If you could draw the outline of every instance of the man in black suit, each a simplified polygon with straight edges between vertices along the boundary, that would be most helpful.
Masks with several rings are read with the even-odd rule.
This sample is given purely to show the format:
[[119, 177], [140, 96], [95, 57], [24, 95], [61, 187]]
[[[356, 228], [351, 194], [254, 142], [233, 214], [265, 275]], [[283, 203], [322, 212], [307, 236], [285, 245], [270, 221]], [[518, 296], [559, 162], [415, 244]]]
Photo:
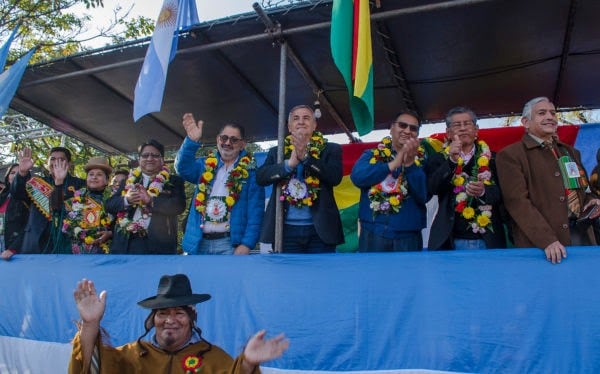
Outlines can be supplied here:
[[61, 231], [63, 218], [61, 209], [52, 209], [50, 198], [52, 193], [55, 189], [60, 190], [65, 199], [72, 198], [74, 191], [85, 186], [86, 181], [67, 173], [66, 177], [60, 181], [55, 180], [56, 174], [55, 168], [60, 168], [68, 170], [71, 166], [71, 152], [65, 147], [54, 147], [50, 149], [46, 167], [47, 175], [35, 175], [31, 173], [34, 163], [31, 149], [25, 148], [20, 152], [18, 171], [10, 187], [11, 195], [16, 199], [26, 202], [30, 207], [28, 220], [24, 232], [23, 242], [20, 249], [22, 254], [51, 254], [72, 253], [69, 238]]
[[106, 201], [106, 210], [115, 216], [116, 220], [112, 244], [110, 250], [110, 254], [177, 254], [177, 237], [178, 215], [184, 211], [186, 203], [185, 199], [184, 182], [179, 176], [172, 175], [164, 163], [164, 146], [155, 140], [150, 140], [139, 147], [139, 167], [131, 170], [127, 179], [121, 183], [119, 190]]
[[[312, 108], [306, 105], [293, 107], [288, 118], [288, 128], [290, 133], [285, 140], [283, 162], [277, 164], [277, 146], [270, 149], [265, 162], [257, 171], [257, 184], [264, 186], [282, 186], [282, 198], [284, 205], [284, 223], [282, 253], [315, 253], [334, 252], [337, 245], [344, 242], [341, 220], [333, 193], [333, 187], [340, 183], [343, 175], [341, 145], [327, 142], [316, 128], [317, 124]], [[274, 187], [264, 217], [261, 233], [260, 242], [267, 243], [274, 243], [275, 219], [276, 191]]]
[[448, 112], [446, 119], [448, 141], [445, 145], [443, 151], [430, 157], [426, 167], [428, 179], [428, 190], [431, 195], [437, 195], [439, 200], [439, 209], [432, 223], [428, 246], [429, 250], [506, 248], [503, 224], [503, 215], [501, 211], [501, 194], [496, 175], [495, 156], [484, 141], [477, 139], [478, 135], [477, 119], [473, 111], [464, 107], [455, 107]]

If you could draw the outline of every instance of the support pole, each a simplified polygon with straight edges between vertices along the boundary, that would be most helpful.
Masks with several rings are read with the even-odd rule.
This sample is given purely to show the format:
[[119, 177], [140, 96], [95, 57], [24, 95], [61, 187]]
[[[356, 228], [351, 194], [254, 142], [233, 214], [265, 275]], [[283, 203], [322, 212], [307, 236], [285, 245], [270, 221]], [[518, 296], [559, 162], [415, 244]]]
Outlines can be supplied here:
[[[287, 61], [287, 44], [283, 40], [280, 44], [280, 71], [279, 94], [278, 134], [277, 162], [279, 163], [284, 162], [284, 145], [286, 118], [285, 114], [286, 96]], [[284, 218], [283, 202], [279, 198], [282, 192], [281, 186], [277, 185], [276, 189], [271, 193], [276, 193], [276, 197], [275, 236], [273, 246], [274, 252], [281, 253], [283, 248], [283, 224]]]

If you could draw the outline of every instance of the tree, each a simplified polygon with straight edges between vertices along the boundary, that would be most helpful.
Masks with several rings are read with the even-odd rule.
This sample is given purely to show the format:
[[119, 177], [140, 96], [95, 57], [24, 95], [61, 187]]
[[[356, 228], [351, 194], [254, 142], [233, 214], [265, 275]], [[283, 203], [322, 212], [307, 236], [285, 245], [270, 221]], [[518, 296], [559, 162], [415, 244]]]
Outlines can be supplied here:
[[[153, 28], [153, 21], [145, 17], [133, 18], [129, 16], [131, 9], [124, 9], [118, 6], [113, 9], [113, 17], [110, 24], [95, 28], [92, 33], [93, 10], [99, 8], [104, 7], [103, 0], [54, 0], [50, 1], [28, 0], [4, 0], [0, 10], [0, 36], [7, 36], [16, 26], [20, 25], [19, 31], [9, 54], [9, 61], [13, 60], [34, 46], [39, 46], [30, 63], [67, 56], [87, 49], [83, 43], [92, 39], [103, 37], [110, 38], [113, 42], [142, 37], [152, 34]], [[86, 37], [82, 34], [91, 35]]]
[[[54, 0], [50, 1], [28, 0], [2, 0], [0, 11], [0, 41], [4, 41], [16, 26], [19, 25], [18, 32], [11, 46], [7, 66], [32, 47], [39, 46], [30, 63], [34, 63], [50, 59], [62, 57], [86, 50], [85, 42], [99, 37], [108, 38], [115, 43], [150, 35], [154, 27], [154, 21], [144, 17], [133, 18], [129, 16], [132, 8], [124, 9], [118, 5], [112, 10], [113, 15], [109, 23], [92, 30], [94, 10], [104, 7], [103, 0]], [[11, 143], [11, 146], [0, 147], [0, 164], [16, 161], [18, 148], [28, 147], [32, 149], [39, 165], [46, 159], [48, 149], [59, 144], [65, 145], [74, 151], [77, 175], [84, 175], [82, 166], [89, 157], [99, 155], [99, 151], [74, 139], [59, 136], [53, 131], [21, 114], [10, 110], [0, 123], [0, 138], [3, 144]], [[121, 160], [115, 158], [113, 165], [117, 162], [123, 163], [126, 159], [121, 156]], [[82, 37], [84, 33], [89, 36]]]

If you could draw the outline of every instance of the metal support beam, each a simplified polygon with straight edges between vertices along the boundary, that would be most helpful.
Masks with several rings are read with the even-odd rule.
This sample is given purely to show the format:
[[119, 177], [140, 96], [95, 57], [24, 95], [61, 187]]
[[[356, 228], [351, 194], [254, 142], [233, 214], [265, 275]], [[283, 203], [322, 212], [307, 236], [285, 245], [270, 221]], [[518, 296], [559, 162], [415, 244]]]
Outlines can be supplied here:
[[387, 25], [384, 21], [379, 21], [375, 23], [376, 29], [376, 35], [378, 36], [386, 55], [386, 59], [392, 70], [392, 74], [398, 88], [401, 91], [403, 99], [403, 109], [409, 109], [421, 115], [417, 107], [411, 91], [407, 84], [406, 76], [403, 69], [391, 38], [391, 34]]
[[[280, 46], [281, 50], [280, 57], [280, 71], [279, 94], [278, 134], [278, 145], [277, 162], [280, 163], [284, 162], [284, 140], [286, 131], [285, 127], [286, 121], [285, 115], [286, 97], [287, 63], [287, 52], [288, 50], [287, 43], [281, 41]], [[276, 190], [271, 193], [276, 193], [276, 213], [275, 220], [276, 224], [275, 231], [275, 236], [273, 246], [274, 252], [281, 253], [283, 248], [283, 229], [284, 215], [283, 202], [279, 198], [283, 192], [281, 186], [277, 183]]]
[[[371, 20], [373, 21], [419, 13], [442, 10], [465, 6], [491, 2], [497, 0], [452, 0], [439, 3], [411, 7], [378, 13], [371, 15]], [[24, 88], [57, 80], [79, 76], [92, 74], [134, 64], [141, 64], [145, 58], [137, 58], [79, 71], [36, 80], [22, 84], [19, 88]], [[247, 43], [265, 40], [274, 38], [272, 33], [262, 33], [260, 34], [252, 35], [199, 46], [177, 51], [177, 55], [184, 54], [189, 54]], [[280, 30], [278, 36], [284, 37], [295, 34], [324, 29], [330, 27], [330, 21], [327, 21], [305, 26], [301, 26], [284, 30]]]
[[354, 137], [351, 131], [346, 125], [337, 111], [328, 99], [326, 94], [316, 81], [308, 71], [300, 59], [291, 47], [288, 46], [288, 55], [291, 61], [307, 83], [315, 93], [320, 92], [319, 100], [323, 108], [327, 110], [338, 125], [346, 134], [352, 143], [358, 141]]
[[565, 32], [563, 43], [562, 52], [560, 61], [560, 65], [554, 92], [553, 97], [553, 103], [557, 106], [559, 106], [560, 94], [562, 87], [564, 75], [567, 65], [574, 25], [575, 25], [575, 17], [577, 12], [578, 0], [571, 0], [570, 5]]

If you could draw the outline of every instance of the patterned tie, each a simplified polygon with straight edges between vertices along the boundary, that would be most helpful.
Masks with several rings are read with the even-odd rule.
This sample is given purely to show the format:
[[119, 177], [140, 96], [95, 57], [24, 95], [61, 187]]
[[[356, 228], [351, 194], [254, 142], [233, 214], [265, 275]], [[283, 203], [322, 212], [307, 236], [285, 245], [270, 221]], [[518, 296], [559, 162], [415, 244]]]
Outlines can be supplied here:
[[[567, 197], [567, 202], [569, 213], [569, 218], [578, 218], [581, 210], [581, 206], [579, 196], [576, 189], [565, 188], [565, 194]], [[558, 160], [559, 156], [553, 141], [547, 141], [542, 144], [542, 147], [550, 149], [556, 159]]]

